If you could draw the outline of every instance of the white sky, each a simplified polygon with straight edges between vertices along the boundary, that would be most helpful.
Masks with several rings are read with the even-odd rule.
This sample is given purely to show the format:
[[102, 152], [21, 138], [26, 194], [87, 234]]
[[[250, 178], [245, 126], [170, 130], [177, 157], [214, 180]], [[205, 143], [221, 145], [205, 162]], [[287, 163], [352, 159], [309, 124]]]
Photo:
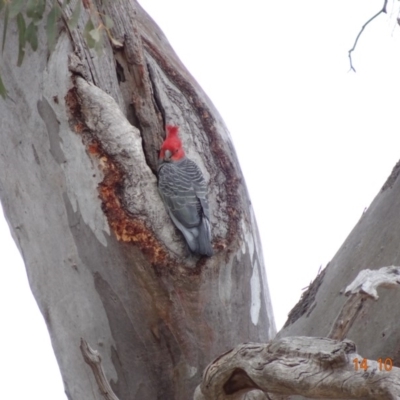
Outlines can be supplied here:
[[[358, 74], [350, 73], [347, 54], [362, 24], [382, 7], [383, 1], [349, 0], [324, 1], [320, 0], [287, 1], [185, 0], [142, 0], [141, 4], [162, 28], [180, 57], [208, 94], [222, 115], [232, 135], [255, 209], [262, 240], [269, 284], [278, 329], [282, 326], [288, 313], [298, 300], [304, 288], [315, 278], [320, 265], [324, 266], [332, 258], [363, 212], [378, 192], [400, 157], [400, 137], [398, 129], [400, 50], [399, 29], [396, 24], [397, 10], [390, 16], [382, 15], [365, 29], [353, 58]], [[23, 263], [10, 236], [6, 222], [0, 219], [0, 249], [2, 256], [0, 284], [0, 311], [3, 323], [0, 332], [0, 341], [3, 345], [1, 374], [2, 395], [9, 400], [25, 399], [62, 400], [66, 399], [43, 319], [29, 290]], [[389, 7], [398, 7], [400, 2], [389, 0]]]

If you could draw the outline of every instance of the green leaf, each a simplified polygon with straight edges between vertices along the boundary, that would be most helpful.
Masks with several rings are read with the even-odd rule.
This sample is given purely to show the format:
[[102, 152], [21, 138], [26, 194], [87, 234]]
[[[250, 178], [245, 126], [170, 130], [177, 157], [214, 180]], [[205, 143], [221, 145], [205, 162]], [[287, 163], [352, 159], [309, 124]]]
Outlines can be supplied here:
[[38, 47], [38, 37], [37, 32], [38, 34], [38, 28], [34, 23], [32, 20], [26, 30], [25, 36], [25, 40], [30, 43], [31, 46], [33, 51], [36, 51]]
[[84, 30], [84, 37], [87, 44], [89, 48], [94, 48], [94, 47], [96, 43], [92, 36], [89, 33], [95, 29], [92, 21], [90, 17], [86, 24]]
[[57, 20], [61, 14], [61, 12], [56, 2], [53, 7], [49, 13], [47, 19], [46, 31], [48, 40], [48, 46], [50, 51], [54, 50], [56, 40], [58, 36], [57, 24]]
[[75, 29], [78, 23], [79, 17], [81, 13], [81, 0], [78, 0], [74, 10], [69, 21], [68, 20], [68, 25], [70, 29]]
[[26, 9], [26, 13], [29, 18], [34, 18], [37, 5], [38, 1], [36, 0], [28, 0]]
[[18, 14], [19, 14], [21, 10], [24, 3], [24, 0], [13, 0], [10, 4], [10, 17], [13, 18]]
[[5, 44], [7, 29], [8, 25], [9, 13], [9, 7], [7, 3], [5, 10], [4, 23], [3, 31], [2, 48], [2, 52], [3, 54]]
[[21, 66], [25, 53], [25, 45], [26, 41], [25, 37], [26, 29], [26, 24], [23, 16], [22, 13], [19, 13], [16, 18], [19, 36], [18, 53], [18, 57], [17, 66]]
[[100, 40], [95, 43], [94, 49], [96, 52], [99, 57], [102, 54], [103, 50], [102, 41]]
[[62, 13], [62, 9], [60, 7], [57, 2], [54, 2], [54, 4], [53, 8], [55, 8], [56, 18], [57, 20], [61, 17]]
[[114, 25], [113, 21], [112, 20], [109, 16], [105, 15], [105, 27], [106, 25], [107, 29], [111, 29]]
[[7, 95], [7, 91], [4, 85], [0, 74], [0, 96], [4, 99], [6, 99]]
[[28, 17], [32, 19], [36, 22], [42, 20], [45, 9], [46, 1], [44, 0], [28, 0], [26, 12]]
[[33, 18], [37, 21], [42, 20], [43, 18], [46, 6], [46, 0], [38, 0], [37, 5], [35, 12], [35, 17]]
[[92, 30], [89, 33], [89, 34], [93, 39], [96, 43], [100, 41], [100, 30], [97, 28]]

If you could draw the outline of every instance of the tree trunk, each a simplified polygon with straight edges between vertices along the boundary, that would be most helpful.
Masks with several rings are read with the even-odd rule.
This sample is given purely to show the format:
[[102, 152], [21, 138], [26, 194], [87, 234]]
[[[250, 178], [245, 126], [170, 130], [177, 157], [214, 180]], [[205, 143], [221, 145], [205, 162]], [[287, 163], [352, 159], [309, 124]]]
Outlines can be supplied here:
[[[400, 283], [398, 267], [380, 268], [387, 266], [400, 266], [399, 244], [400, 240], [400, 179], [399, 181], [400, 166], [399, 162], [368, 209], [364, 213], [355, 227], [330, 263], [314, 281], [291, 312], [283, 329], [278, 333], [277, 338], [282, 338], [300, 335], [307, 336], [338, 337], [331, 332], [339, 332], [342, 339], [346, 338], [356, 343], [358, 351], [363, 358], [400, 368], [400, 333], [399, 329], [400, 308], [396, 306], [400, 300], [400, 290], [388, 290], [389, 287]], [[368, 283], [364, 288], [357, 276], [361, 271], [361, 278], [366, 280], [372, 272], [365, 269], [376, 270], [393, 270], [391, 283], [386, 282], [382, 290], [368, 292], [372, 285]], [[348, 301], [344, 295], [345, 290], [350, 284], [365, 295], [359, 299], [355, 298], [347, 305]], [[367, 375], [372, 376], [374, 372], [369, 367]], [[390, 379], [391, 370], [385, 374]], [[300, 400], [305, 397], [295, 397]]]
[[[239, 165], [226, 127], [210, 101], [176, 56], [160, 29], [134, 0], [106, 1], [92, 0], [92, 8], [83, 10], [76, 30], [69, 30], [65, 22], [75, 5], [74, 0], [66, 7], [54, 51], [49, 54], [41, 28], [37, 53], [28, 48], [22, 68], [15, 68], [18, 39], [16, 24], [11, 23], [1, 64], [1, 73], [10, 97], [0, 103], [0, 197], [11, 231], [24, 260], [31, 287], [47, 325], [69, 399], [93, 399], [112, 398], [112, 390], [119, 399], [187, 399], [192, 397], [204, 368], [212, 359], [243, 341], [265, 342], [274, 336], [275, 330], [257, 227]], [[156, 188], [157, 153], [164, 137], [164, 124], [178, 124], [188, 156], [198, 163], [209, 183], [214, 254], [211, 258], [188, 256], [183, 238], [173, 225], [164, 208]], [[96, 27], [106, 15], [113, 20], [112, 37], [122, 43], [113, 47], [105, 35], [103, 54], [99, 55], [88, 49], [82, 33], [90, 13]], [[101, 355], [101, 367], [90, 357], [90, 347]]]
[[[278, 337], [301, 335], [318, 336], [327, 336], [333, 322], [346, 301], [346, 297], [339, 295], [355, 278], [360, 271], [366, 269], [376, 270], [382, 267], [391, 265], [400, 266], [399, 244], [400, 240], [400, 181], [398, 178], [400, 169], [399, 162], [394, 168], [392, 173], [368, 209], [364, 213], [355, 227], [328, 266], [314, 281], [297, 306], [293, 309], [285, 326], [279, 333]], [[395, 306], [400, 300], [400, 292], [396, 290], [379, 289], [379, 301], [370, 300], [363, 303], [357, 319], [348, 333], [347, 338], [355, 342], [358, 350], [365, 357], [375, 360], [390, 357], [396, 366], [400, 367], [400, 333], [399, 329], [400, 308]]]

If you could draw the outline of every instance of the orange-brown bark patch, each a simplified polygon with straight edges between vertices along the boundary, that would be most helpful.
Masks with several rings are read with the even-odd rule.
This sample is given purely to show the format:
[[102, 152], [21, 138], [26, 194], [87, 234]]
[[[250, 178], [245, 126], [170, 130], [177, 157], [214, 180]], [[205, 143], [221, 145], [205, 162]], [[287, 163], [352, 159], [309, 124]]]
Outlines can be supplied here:
[[97, 158], [103, 171], [104, 177], [103, 181], [98, 185], [99, 195], [102, 202], [102, 209], [107, 218], [110, 227], [119, 241], [129, 242], [138, 246], [143, 253], [147, 255], [151, 263], [155, 268], [157, 273], [161, 273], [161, 269], [170, 269], [173, 263], [166, 250], [155, 237], [152, 231], [146, 225], [145, 221], [130, 214], [125, 208], [120, 194], [124, 191], [123, 185], [125, 177], [123, 171], [110, 155], [106, 154], [100, 143], [90, 130], [85, 123], [80, 107], [79, 96], [75, 87], [69, 90], [65, 97], [65, 101], [70, 114], [70, 125], [76, 133], [81, 134], [87, 149], [88, 154]]

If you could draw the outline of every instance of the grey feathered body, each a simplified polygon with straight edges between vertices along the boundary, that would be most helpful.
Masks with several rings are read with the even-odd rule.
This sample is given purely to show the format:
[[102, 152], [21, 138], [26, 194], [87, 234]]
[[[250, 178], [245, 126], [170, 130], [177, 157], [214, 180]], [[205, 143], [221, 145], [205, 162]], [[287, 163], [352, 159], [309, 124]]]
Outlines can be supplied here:
[[207, 197], [207, 186], [200, 169], [193, 161], [185, 157], [182, 160], [173, 162], [162, 162], [158, 168], [158, 186], [161, 197], [171, 218], [175, 225], [183, 234], [190, 249], [193, 253], [210, 256], [214, 253], [211, 244], [211, 232], [209, 220], [209, 207]]

